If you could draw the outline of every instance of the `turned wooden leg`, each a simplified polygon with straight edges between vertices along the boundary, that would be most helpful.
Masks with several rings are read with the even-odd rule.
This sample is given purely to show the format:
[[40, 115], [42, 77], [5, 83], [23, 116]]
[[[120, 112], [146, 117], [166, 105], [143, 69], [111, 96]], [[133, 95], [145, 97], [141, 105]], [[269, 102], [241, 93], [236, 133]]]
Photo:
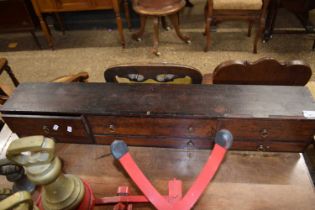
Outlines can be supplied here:
[[166, 30], [167, 31], [171, 30], [171, 28], [168, 24], [165, 17], [163, 16], [162, 15], [161, 20], [162, 28]]
[[53, 49], [54, 45], [53, 47], [53, 38], [51, 34], [50, 30], [45, 20], [44, 20], [42, 15], [41, 14], [37, 17], [39, 18], [41, 28], [45, 38], [46, 38], [47, 42], [49, 47]]
[[124, 7], [126, 22], [127, 20], [128, 29], [131, 30], [132, 26], [130, 17], [129, 6], [128, 0], [124, 0]]
[[207, 52], [209, 50], [211, 43], [211, 37], [210, 30], [212, 19], [211, 17], [207, 17], [205, 27], [206, 44], [204, 51]]
[[113, 3], [113, 8], [115, 12], [116, 18], [116, 22], [118, 30], [120, 37], [121, 44], [124, 49], [125, 46], [125, 40], [123, 30], [123, 26], [122, 21], [120, 15], [120, 11], [119, 7], [118, 0], [114, 0], [112, 1]]
[[267, 15], [270, 15], [269, 20], [267, 23], [266, 33], [264, 37], [264, 40], [265, 42], [271, 39], [274, 30], [276, 19], [278, 15], [278, 9], [279, 5], [278, 5], [277, 1], [271, 1], [270, 9], [269, 10], [269, 14]]
[[[208, 0], [206, 4], [204, 7], [204, 16], [205, 24], [207, 22], [208, 12]], [[203, 33], [204, 37], [206, 34], [206, 27], [205, 30]]]
[[258, 42], [260, 39], [264, 30], [265, 26], [265, 18], [260, 18], [258, 27], [257, 28], [256, 35], [254, 41], [253, 53], [256, 54], [257, 52], [257, 46]]
[[312, 50], [314, 51], [315, 49], [315, 41], [314, 39]]
[[132, 37], [133, 39], [137, 41], [141, 41], [142, 39], [142, 37], [145, 31], [145, 27], [147, 18], [148, 17], [144, 15], [140, 15], [140, 27], [139, 31], [133, 34]]
[[32, 2], [35, 13], [39, 20], [42, 31], [48, 43], [48, 46], [51, 48], [53, 48], [53, 39], [50, 31], [45, 20], [44, 19], [39, 8], [39, 6], [38, 6], [36, 1], [32, 0]]
[[42, 48], [35, 33], [34, 31], [30, 31], [30, 33], [31, 33], [34, 40], [39, 49], [43, 49]]
[[191, 43], [189, 36], [184, 35], [180, 32], [179, 23], [179, 13], [177, 13], [169, 15], [170, 20], [173, 26], [178, 37], [185, 42], [189, 44], [190, 43]]
[[248, 29], [248, 33], [247, 36], [250, 37], [251, 35], [252, 28], [253, 22], [251, 21], [249, 21]]
[[60, 28], [60, 30], [61, 30], [63, 35], [65, 35], [65, 26], [63, 21], [59, 14], [60, 13], [54, 13], [54, 16]]
[[160, 52], [158, 51], [159, 39], [159, 18], [158, 16], [154, 16], [153, 19], [153, 27], [154, 31], [153, 36], [153, 53], [158, 56], [160, 55]]

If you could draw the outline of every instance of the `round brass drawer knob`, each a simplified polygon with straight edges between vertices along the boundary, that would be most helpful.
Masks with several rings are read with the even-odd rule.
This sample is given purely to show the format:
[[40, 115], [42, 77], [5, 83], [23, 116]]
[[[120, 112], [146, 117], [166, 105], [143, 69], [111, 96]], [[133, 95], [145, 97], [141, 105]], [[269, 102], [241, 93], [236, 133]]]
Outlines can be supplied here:
[[268, 137], [269, 133], [267, 129], [262, 129], [260, 133], [262, 135], [260, 136], [264, 138]]
[[115, 132], [115, 125], [111, 124], [109, 124], [108, 128], [109, 126], [109, 131], [111, 132]]
[[270, 146], [269, 145], [265, 145], [262, 144], [258, 145], [257, 150], [258, 151], [260, 151], [265, 152], [270, 150]]
[[264, 145], [260, 144], [259, 146], [258, 144], [257, 151], [265, 151], [266, 150]]
[[44, 125], [43, 128], [42, 128], [45, 134], [49, 134], [50, 132], [50, 130], [48, 126]]

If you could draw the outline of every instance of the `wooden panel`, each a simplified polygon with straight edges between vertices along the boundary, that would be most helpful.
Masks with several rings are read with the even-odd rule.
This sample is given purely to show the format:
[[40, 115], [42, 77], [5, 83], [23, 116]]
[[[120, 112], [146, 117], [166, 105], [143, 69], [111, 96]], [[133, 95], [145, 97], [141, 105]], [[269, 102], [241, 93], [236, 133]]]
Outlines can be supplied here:
[[0, 110], [7, 113], [10, 112], [47, 113], [53, 113], [111, 115], [129, 116], [132, 115], [148, 115], [156, 117], [162, 116], [169, 117], [212, 118], [220, 117], [229, 118], [229, 116], [238, 116], [274, 118], [285, 117], [289, 119], [304, 118], [302, 110], [315, 110], [315, 104], [307, 88], [303, 87], [273, 86], [215, 85], [169, 85], [165, 84], [161, 85], [153, 84], [108, 84], [97, 83], [81, 84], [77, 83], [67, 84], [33, 83], [19, 85], [14, 94], [4, 105]]
[[204, 138], [208, 138], [214, 136], [216, 129], [217, 120], [197, 119], [192, 119], [160, 118], [152, 118], [130, 117], [97, 116], [88, 116], [87, 118], [91, 126], [91, 128], [94, 134], [114, 134], [137, 135], [164, 136], [173, 137], [188, 138], [193, 137]]
[[4, 115], [3, 117], [5, 121], [14, 132], [21, 136], [38, 135], [42, 135], [55, 138], [57, 141], [61, 140], [61, 142], [66, 142], [89, 143], [94, 143], [89, 137], [88, 131], [86, 129], [81, 117], [68, 117], [46, 116], [10, 116]]
[[30, 15], [24, 2], [24, 0], [1, 0], [0, 3], [0, 31], [7, 32], [22, 30], [32, 30], [34, 29], [34, 25], [31, 19]]
[[304, 86], [309, 80], [312, 74], [311, 67], [306, 63], [300, 60], [294, 60], [283, 63], [271, 58], [262, 58], [254, 62], [251, 62], [239, 60], [226, 61], [217, 66], [213, 73], [213, 84], [228, 84], [251, 85], [274, 85], [297, 86]]
[[266, 119], [221, 119], [219, 128], [226, 129], [230, 130], [233, 134], [235, 139], [239, 140], [243, 140], [276, 141], [292, 141], [307, 142], [311, 142], [315, 133], [315, 121], [302, 120], [272, 119], [274, 120]]
[[36, 1], [40, 8], [41, 12], [47, 12], [76, 11], [88, 10], [107, 9], [111, 9], [113, 8], [113, 4], [112, 0], [34, 0], [32, 1]]
[[111, 0], [92, 0], [95, 2], [95, 6], [97, 7], [108, 8], [113, 8], [113, 1]]
[[53, 0], [32, 0], [33, 4], [37, 5], [40, 9], [42, 11], [50, 11], [55, 10], [57, 9], [56, 2]]
[[65, 10], [78, 10], [87, 8], [92, 7], [94, 6], [91, 0], [53, 0], [56, 2], [57, 6], [58, 9]]

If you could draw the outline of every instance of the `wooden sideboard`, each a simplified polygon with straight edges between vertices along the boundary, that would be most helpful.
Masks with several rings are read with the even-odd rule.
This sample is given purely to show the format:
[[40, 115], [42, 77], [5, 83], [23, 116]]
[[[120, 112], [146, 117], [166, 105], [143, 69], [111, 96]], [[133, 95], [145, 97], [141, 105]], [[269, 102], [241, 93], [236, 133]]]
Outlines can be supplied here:
[[[313, 0], [298, 0], [300, 1], [294, 0], [271, 0], [269, 7], [269, 12], [267, 17], [265, 30], [264, 35], [264, 40], [267, 41], [271, 38], [274, 33], [280, 34], [283, 33], [315, 33], [313, 23], [310, 22], [309, 17], [309, 12], [313, 9], [315, 8], [315, 1]], [[276, 20], [278, 13], [278, 11], [280, 7], [286, 8], [289, 11], [295, 14], [296, 16], [300, 21], [302, 25], [305, 29], [305, 31], [297, 30], [289, 30], [285, 29], [279, 30], [274, 31]]]
[[[125, 42], [123, 31], [123, 26], [120, 14], [119, 0], [32, 0], [32, 2], [35, 12], [39, 19], [42, 30], [47, 41], [49, 46], [53, 48], [53, 39], [50, 31], [44, 18], [42, 14], [45, 13], [51, 13], [66, 12], [77, 11], [94, 10], [98, 10], [113, 9], [115, 13], [116, 17], [116, 22], [120, 38], [121, 44], [124, 48]], [[129, 17], [128, 9], [126, 15], [128, 19]], [[125, 0], [125, 5], [127, 5], [127, 1]]]
[[30, 13], [29, 9], [26, 4], [26, 0], [0, 0], [0, 33], [24, 32], [30, 32], [32, 35], [36, 44], [40, 49], [40, 45], [37, 38], [35, 34], [35, 26]]
[[186, 148], [212, 148], [215, 132], [221, 129], [229, 129], [233, 134], [235, 140], [232, 149], [237, 150], [247, 150], [301, 152], [312, 142], [315, 131], [315, 119], [305, 118], [303, 114], [303, 110], [315, 111], [315, 104], [307, 88], [303, 87], [275, 86], [208, 85], [169, 85], [90, 83], [86, 84], [64, 84], [31, 83], [19, 85], [13, 95], [1, 108], [2, 115], [4, 120], [14, 132], [21, 136], [36, 135], [44, 135], [54, 138], [58, 142], [96, 144], [109, 144], [116, 139], [124, 139], [129, 145]]

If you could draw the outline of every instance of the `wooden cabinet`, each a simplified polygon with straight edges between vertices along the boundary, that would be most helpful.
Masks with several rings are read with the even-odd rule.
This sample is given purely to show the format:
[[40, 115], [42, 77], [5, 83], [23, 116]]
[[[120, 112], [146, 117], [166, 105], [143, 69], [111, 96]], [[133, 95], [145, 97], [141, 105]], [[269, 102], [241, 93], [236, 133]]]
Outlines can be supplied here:
[[[20, 84], [14, 94], [4, 105], [1, 110], [5, 121], [13, 131], [22, 136], [40, 134], [54, 137], [58, 142], [109, 144], [117, 139], [124, 140], [128, 145], [144, 146], [209, 149], [213, 146], [216, 132], [223, 128], [231, 131], [234, 137], [233, 150], [245, 150], [283, 152], [302, 152], [308, 145], [312, 143], [315, 132], [315, 119], [304, 118], [303, 110], [315, 111], [315, 104], [307, 88], [303, 87], [264, 86], [214, 85], [172, 85], [126, 84], [96, 84], [92, 83], [84, 84], [73, 84]], [[66, 129], [71, 126], [71, 133]], [[58, 125], [58, 130], [53, 129]]]
[[22, 32], [26, 31], [31, 33], [37, 45], [40, 46], [34, 32], [35, 30], [35, 26], [31, 17], [30, 12], [24, 0], [0, 0], [0, 33], [15, 32]]
[[[42, 14], [45, 13], [49, 13], [68, 12], [75, 11], [98, 10], [103, 10], [110, 9], [114, 10], [116, 18], [116, 22], [120, 38], [121, 44], [125, 48], [125, 41], [123, 31], [123, 27], [122, 20], [120, 16], [120, 9], [119, 4], [120, 0], [32, 0], [33, 7], [40, 21], [41, 27], [44, 34], [50, 47], [53, 47], [53, 38]], [[125, 9], [125, 14], [127, 18], [128, 25], [130, 26], [129, 13], [128, 9], [129, 8]], [[128, 0], [123, 0], [126, 1]]]

